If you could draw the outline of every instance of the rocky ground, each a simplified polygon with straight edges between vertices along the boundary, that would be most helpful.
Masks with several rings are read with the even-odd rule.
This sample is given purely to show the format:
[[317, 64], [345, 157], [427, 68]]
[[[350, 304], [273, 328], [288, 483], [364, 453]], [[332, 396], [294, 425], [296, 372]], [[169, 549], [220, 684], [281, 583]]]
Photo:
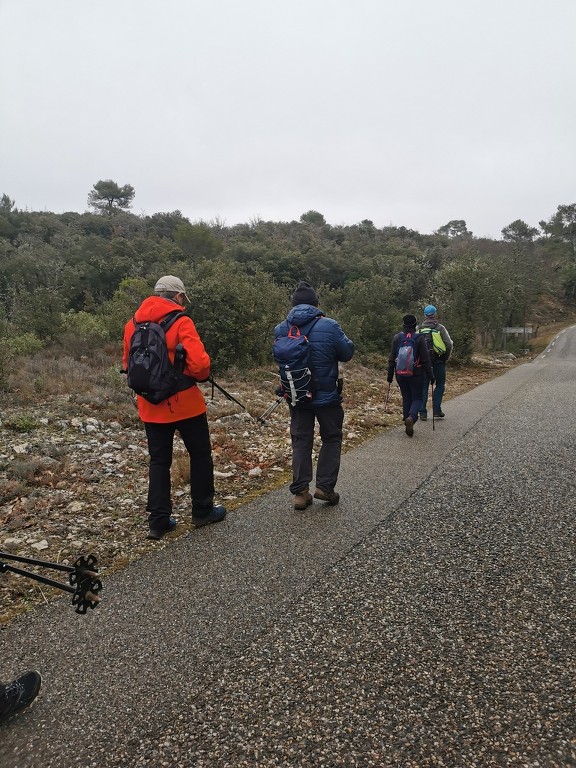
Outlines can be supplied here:
[[[102, 579], [153, 548], [164, 547], [191, 528], [187, 478], [187, 458], [181, 442], [177, 440], [173, 470], [174, 513], [179, 527], [159, 543], [146, 540], [147, 451], [144, 433], [128, 390], [110, 366], [99, 378], [87, 360], [69, 367], [45, 360], [43, 368], [30, 369], [0, 397], [0, 551], [70, 565], [80, 555], [95, 554]], [[215, 466], [217, 501], [225, 504], [232, 515], [238, 514], [242, 504], [276, 486], [289, 483], [290, 453], [287, 407], [282, 403], [262, 425], [257, 419], [274, 400], [274, 374], [270, 371], [256, 371], [251, 375], [216, 381], [247, 408], [243, 409], [215, 389], [213, 399], [211, 385], [202, 385], [207, 400]], [[399, 389], [393, 384], [387, 406], [385, 372], [350, 364], [346, 369], [344, 451], [349, 450], [373, 434], [400, 424], [401, 416]], [[0, 624], [61, 592], [11, 573], [0, 573]], [[513, 365], [514, 361], [483, 360], [470, 369], [449, 368], [446, 400], [473, 388]], [[65, 575], [43, 570], [44, 574], [65, 582]], [[286, 509], [291, 510], [291, 499], [287, 490]]]

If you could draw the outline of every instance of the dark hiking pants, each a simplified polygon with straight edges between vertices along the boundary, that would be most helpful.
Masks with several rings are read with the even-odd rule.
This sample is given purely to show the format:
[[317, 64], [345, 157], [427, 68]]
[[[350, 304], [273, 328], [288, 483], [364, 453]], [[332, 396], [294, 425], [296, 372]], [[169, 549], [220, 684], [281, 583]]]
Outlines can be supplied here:
[[289, 486], [291, 493], [297, 494], [309, 486], [313, 477], [312, 456], [314, 437], [315, 421], [318, 421], [320, 431], [321, 445], [316, 468], [316, 487], [326, 491], [334, 490], [338, 477], [340, 465], [344, 411], [342, 405], [313, 408], [291, 408], [291, 427], [293, 483]]
[[[441, 407], [443, 396], [445, 391], [446, 373], [446, 363], [442, 360], [437, 360], [432, 363], [433, 372], [435, 380], [435, 386], [433, 392], [433, 414], [441, 413]], [[419, 412], [422, 414], [427, 414], [427, 403], [429, 391], [429, 382], [425, 376], [423, 390], [423, 402]]]
[[165, 530], [172, 511], [170, 470], [173, 456], [173, 443], [175, 432], [179, 432], [190, 458], [190, 492], [192, 503], [192, 516], [201, 516], [212, 509], [214, 494], [214, 482], [212, 452], [207, 417], [205, 413], [195, 417], [169, 423], [145, 423], [150, 460], [149, 467], [149, 482], [147, 510], [149, 514], [149, 525], [151, 530]]
[[422, 406], [423, 386], [424, 381], [428, 377], [421, 375], [415, 375], [408, 377], [397, 377], [397, 382], [401, 391], [403, 407], [403, 420], [409, 416], [416, 422]]

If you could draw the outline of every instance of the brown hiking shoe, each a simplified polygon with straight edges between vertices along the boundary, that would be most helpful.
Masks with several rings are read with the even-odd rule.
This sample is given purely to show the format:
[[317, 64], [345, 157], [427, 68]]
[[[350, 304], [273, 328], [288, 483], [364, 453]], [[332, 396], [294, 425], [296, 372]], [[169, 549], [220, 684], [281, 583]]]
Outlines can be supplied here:
[[414, 433], [414, 422], [413, 420], [410, 416], [405, 419], [405, 431], [408, 436], [412, 437]]
[[339, 500], [339, 494], [334, 491], [326, 491], [317, 487], [314, 494], [314, 498], [327, 502], [330, 505], [334, 505], [338, 504]]
[[309, 492], [308, 487], [296, 495], [294, 499], [294, 509], [299, 510], [304, 510], [313, 503], [313, 499], [311, 494]]

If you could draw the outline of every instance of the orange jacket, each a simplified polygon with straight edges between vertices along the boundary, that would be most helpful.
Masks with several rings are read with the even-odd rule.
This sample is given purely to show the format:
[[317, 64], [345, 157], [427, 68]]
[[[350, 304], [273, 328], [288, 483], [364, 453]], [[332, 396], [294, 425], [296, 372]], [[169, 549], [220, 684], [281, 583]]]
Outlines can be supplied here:
[[[207, 410], [203, 395], [198, 386], [192, 386], [155, 405], [150, 403], [143, 397], [137, 395], [137, 405], [140, 418], [144, 422], [163, 423], [172, 422], [200, 415]], [[166, 340], [170, 359], [173, 363], [176, 345], [181, 343], [186, 351], [186, 362], [184, 373], [199, 380], [206, 380], [210, 374], [210, 359], [200, 338], [193, 322], [187, 315], [176, 321], [167, 331]], [[169, 299], [156, 296], [150, 296], [144, 300], [134, 315], [137, 322], [151, 321], [158, 322], [175, 309], [181, 309], [180, 305]], [[134, 329], [133, 319], [129, 319], [125, 326], [123, 344], [123, 369], [127, 369], [130, 342]]]

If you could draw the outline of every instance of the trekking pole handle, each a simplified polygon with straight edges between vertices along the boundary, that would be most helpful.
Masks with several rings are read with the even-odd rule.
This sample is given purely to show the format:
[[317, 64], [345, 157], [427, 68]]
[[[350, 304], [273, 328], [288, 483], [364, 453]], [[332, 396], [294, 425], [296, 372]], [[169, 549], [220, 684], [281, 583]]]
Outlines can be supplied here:
[[174, 362], [174, 367], [179, 373], [183, 373], [185, 365], [186, 359], [186, 351], [181, 343], [178, 343], [175, 349]]

